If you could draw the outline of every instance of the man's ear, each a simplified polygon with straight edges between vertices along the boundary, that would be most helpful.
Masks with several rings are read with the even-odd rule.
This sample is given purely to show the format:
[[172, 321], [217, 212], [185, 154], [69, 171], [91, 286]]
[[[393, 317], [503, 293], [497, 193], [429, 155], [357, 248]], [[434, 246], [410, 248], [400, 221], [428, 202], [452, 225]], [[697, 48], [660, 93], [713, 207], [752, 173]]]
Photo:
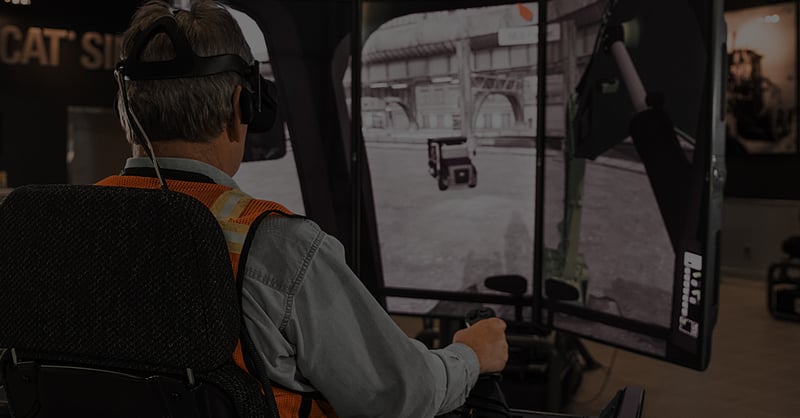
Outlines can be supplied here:
[[242, 91], [242, 85], [237, 85], [232, 95], [232, 108], [233, 110], [231, 120], [228, 121], [226, 128], [229, 139], [233, 142], [243, 141], [247, 132], [247, 125], [241, 122], [241, 115], [240, 98]]

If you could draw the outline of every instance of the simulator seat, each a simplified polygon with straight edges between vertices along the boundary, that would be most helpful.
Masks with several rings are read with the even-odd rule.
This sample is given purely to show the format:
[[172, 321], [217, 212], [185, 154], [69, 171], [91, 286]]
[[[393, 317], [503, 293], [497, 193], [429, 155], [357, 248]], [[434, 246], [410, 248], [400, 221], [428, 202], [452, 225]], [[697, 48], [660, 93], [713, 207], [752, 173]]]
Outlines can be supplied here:
[[[91, 186], [26, 186], [13, 191], [0, 206], [0, 332], [0, 385], [4, 385], [10, 409], [16, 417], [278, 417], [267, 382], [264, 397], [257, 379], [237, 367], [231, 357], [243, 328], [239, 296], [221, 228], [208, 209], [193, 198], [175, 192]], [[241, 340], [247, 351], [247, 338]]]

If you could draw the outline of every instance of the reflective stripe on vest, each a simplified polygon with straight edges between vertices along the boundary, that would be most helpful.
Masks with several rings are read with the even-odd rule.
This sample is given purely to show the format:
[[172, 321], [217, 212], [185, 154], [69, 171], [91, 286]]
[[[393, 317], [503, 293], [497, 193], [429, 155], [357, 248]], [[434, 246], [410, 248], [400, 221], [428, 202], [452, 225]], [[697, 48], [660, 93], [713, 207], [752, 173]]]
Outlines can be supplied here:
[[[291, 215], [290, 211], [279, 203], [255, 199], [240, 190], [212, 183], [191, 182], [172, 180], [166, 180], [169, 190], [186, 194], [195, 198], [208, 207], [219, 223], [225, 237], [235, 278], [238, 281], [240, 260], [250, 227], [264, 212], [275, 212], [276, 217], [280, 213]], [[323, 401], [312, 399], [311, 394], [304, 394], [273, 386], [273, 393], [281, 418], [319, 418], [336, 417], [330, 405]], [[133, 176], [111, 176], [100, 181], [96, 185], [123, 187], [156, 189], [160, 188], [160, 183], [156, 178]], [[252, 376], [245, 364], [241, 341], [239, 339], [233, 354], [234, 363]]]

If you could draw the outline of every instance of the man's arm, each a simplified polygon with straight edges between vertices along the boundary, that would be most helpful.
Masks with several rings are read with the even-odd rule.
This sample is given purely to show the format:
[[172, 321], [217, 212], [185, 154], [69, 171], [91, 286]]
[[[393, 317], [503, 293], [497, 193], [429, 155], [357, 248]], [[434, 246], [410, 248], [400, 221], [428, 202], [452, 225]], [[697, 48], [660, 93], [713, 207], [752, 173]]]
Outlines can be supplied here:
[[331, 237], [326, 237], [309, 267], [306, 278], [294, 304], [294, 317], [289, 326], [296, 334], [298, 368], [331, 403], [340, 416], [431, 417], [462, 405], [475, 382], [479, 371], [479, 361], [473, 350], [462, 344], [455, 344], [440, 350], [430, 351], [421, 343], [406, 336], [376, 301], [344, 262], [344, 253], [341, 244]]
[[[342, 245], [336, 240], [320, 231], [313, 236], [296, 220], [283, 219], [268, 222], [294, 226], [289, 228], [277, 228], [274, 224], [258, 236], [260, 248], [272, 248], [269, 254], [250, 254], [247, 261], [248, 271], [262, 267], [271, 271], [259, 281], [266, 286], [249, 291], [245, 285], [245, 313], [250, 302], [263, 306], [271, 323], [247, 327], [261, 350], [278, 352], [278, 356], [293, 356], [299, 376], [294, 376], [295, 381], [305, 381], [323, 394], [341, 416], [431, 417], [449, 411], [463, 404], [480, 371], [480, 364], [475, 350], [462, 343], [456, 343], [439, 350], [429, 350], [421, 343], [406, 336], [392, 320], [346, 265]], [[268, 333], [276, 327], [285, 341], [264, 340], [259, 334]], [[294, 269], [292, 261], [283, 266], [281, 260], [296, 258], [296, 253], [306, 246], [305, 254]], [[480, 331], [491, 326], [485, 326], [469, 331], [465, 342], [482, 338]], [[265, 321], [251, 318], [251, 324]], [[268, 357], [267, 361], [282, 362]], [[281, 276], [291, 276], [282, 281]]]

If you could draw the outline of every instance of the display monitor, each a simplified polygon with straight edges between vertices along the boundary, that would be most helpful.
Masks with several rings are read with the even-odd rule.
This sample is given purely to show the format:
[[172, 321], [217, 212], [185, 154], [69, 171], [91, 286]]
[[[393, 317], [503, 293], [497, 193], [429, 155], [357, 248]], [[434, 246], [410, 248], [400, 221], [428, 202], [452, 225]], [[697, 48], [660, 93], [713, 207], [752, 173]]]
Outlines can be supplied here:
[[567, 120], [562, 148], [546, 150], [540, 157], [544, 164], [544, 203], [536, 208], [543, 211], [540, 295], [543, 321], [554, 328], [694, 368], [704, 369], [709, 362], [711, 338], [717, 310], [719, 229], [724, 178], [724, 96], [727, 71], [723, 71], [726, 38], [721, 1], [685, 0], [666, 2], [653, 0], [623, 0], [606, 2], [589, 20], [597, 20], [597, 35], [591, 45], [575, 43], [585, 29], [586, 14], [560, 20], [564, 37], [561, 60], [549, 60], [546, 68], [564, 84]]
[[[409, 2], [363, 0], [359, 85], [354, 89], [350, 70], [344, 76], [345, 91], [360, 93], [362, 131], [374, 200], [384, 285], [380, 290], [390, 313], [459, 318], [475, 306], [490, 305], [506, 320], [567, 332], [698, 369], [707, 366], [717, 287], [716, 249], [724, 169], [724, 125], [722, 65], [724, 36], [721, 1], [547, 1], [548, 13], [542, 16], [537, 2], [465, 1]], [[644, 88], [634, 107], [622, 76], [633, 67]], [[611, 51], [629, 59], [621, 72]], [[605, 47], [611, 34], [622, 42]]]

